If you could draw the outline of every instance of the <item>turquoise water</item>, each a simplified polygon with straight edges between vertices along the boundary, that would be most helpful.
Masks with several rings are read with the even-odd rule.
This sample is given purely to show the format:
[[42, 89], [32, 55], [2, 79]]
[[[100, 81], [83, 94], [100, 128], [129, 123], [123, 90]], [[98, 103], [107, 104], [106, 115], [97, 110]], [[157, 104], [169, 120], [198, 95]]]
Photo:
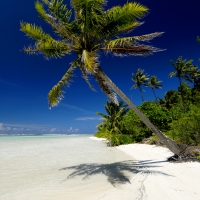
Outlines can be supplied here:
[[5, 135], [1, 136], [0, 134], [0, 141], [12, 141], [29, 140], [46, 139], [59, 139], [64, 138], [68, 139], [73, 138], [79, 138], [79, 137], [81, 138], [93, 136], [94, 135], [86, 134], [78, 135], [74, 134], [73, 136], [73, 134], [69, 135], [59, 135], [53, 134], [55, 135], [47, 134], [45, 135]]

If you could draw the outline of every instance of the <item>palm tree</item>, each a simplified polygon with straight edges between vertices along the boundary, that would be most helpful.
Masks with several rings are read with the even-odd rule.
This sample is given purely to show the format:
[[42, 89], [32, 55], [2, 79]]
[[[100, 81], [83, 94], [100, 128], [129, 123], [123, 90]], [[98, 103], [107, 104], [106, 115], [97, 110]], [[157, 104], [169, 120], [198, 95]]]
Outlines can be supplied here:
[[148, 85], [151, 89], [152, 87], [152, 90], [156, 100], [157, 100], [157, 97], [156, 97], [154, 89], [162, 89], [160, 88], [164, 85], [160, 84], [162, 81], [156, 78], [158, 77], [154, 76], [151, 76], [149, 80]]
[[197, 68], [199, 67], [195, 65], [191, 67], [187, 70], [188, 80], [193, 83], [194, 83], [194, 88], [197, 86], [200, 79], [200, 69]]
[[[188, 80], [187, 76], [185, 74], [192, 65], [193, 60], [192, 62], [192, 60], [186, 61], [188, 60], [182, 60], [182, 56], [179, 56], [176, 62], [176, 64], [174, 61], [170, 60], [171, 64], [172, 64], [176, 71], [171, 72], [169, 75], [170, 78], [174, 76], [178, 77], [179, 81], [179, 84], [181, 88], [182, 81], [181, 78], [183, 78], [187, 80]], [[181, 92], [181, 96], [183, 99], [182, 90]]]
[[[49, 102], [49, 106], [52, 107], [58, 104], [63, 97], [63, 88], [69, 85], [73, 77], [73, 72], [78, 66], [81, 70], [84, 78], [91, 88], [92, 87], [88, 79], [89, 74], [93, 75], [103, 92], [114, 102], [118, 104], [117, 98], [113, 90], [122, 98], [131, 109], [133, 109], [140, 118], [147, 126], [150, 130], [156, 134], [171, 151], [178, 155], [184, 150], [174, 141], [171, 140], [154, 126], [137, 108], [125, 95], [107, 76], [100, 67], [100, 64], [98, 60], [100, 52], [106, 52], [118, 56], [137, 55], [141, 56], [148, 55], [162, 50], [141, 43], [162, 35], [164, 33], [158, 32], [141, 36], [119, 37], [124, 33], [129, 32], [141, 24], [138, 20], [145, 16], [148, 12], [148, 8], [138, 3], [128, 2], [123, 6], [116, 6], [107, 10], [104, 9], [107, 0], [71, 0], [71, 5], [74, 11], [68, 10], [67, 6], [63, 4], [63, 0], [41, 0], [41, 3], [39, 0], [35, 2], [35, 7], [41, 18], [43, 18], [46, 22], [52, 26], [53, 30], [58, 36], [55, 40], [50, 34], [45, 33], [42, 28], [34, 24], [21, 22], [21, 31], [25, 33], [27, 36], [36, 41], [34, 45], [24, 48], [24, 52], [28, 54], [42, 54], [47, 58], [57, 58], [62, 57], [73, 52], [77, 55], [76, 59], [72, 61], [69, 68], [61, 79], [51, 90], [48, 95]], [[75, 17], [71, 17], [74, 12]]]
[[129, 110], [129, 107], [128, 109], [126, 104], [125, 106], [122, 100], [121, 102], [120, 100], [119, 105], [116, 104], [111, 101], [107, 101], [107, 105], [104, 106], [107, 113], [108, 114], [99, 113], [101, 112], [97, 112], [95, 113], [103, 117], [103, 122], [99, 124], [98, 125], [98, 126], [100, 129], [106, 127], [107, 127], [110, 132], [117, 132], [121, 133], [121, 130], [120, 123], [124, 116], [126, 116], [126, 115]]
[[143, 90], [144, 91], [141, 86], [143, 85], [146, 86], [148, 85], [147, 82], [149, 79], [147, 74], [144, 74], [144, 70], [142, 70], [139, 68], [136, 73], [137, 74], [133, 74], [132, 72], [132, 81], [136, 82], [135, 83], [131, 88], [131, 89], [135, 88], [133, 89], [139, 88], [141, 97], [143, 102], [144, 102], [144, 98], [142, 94]]

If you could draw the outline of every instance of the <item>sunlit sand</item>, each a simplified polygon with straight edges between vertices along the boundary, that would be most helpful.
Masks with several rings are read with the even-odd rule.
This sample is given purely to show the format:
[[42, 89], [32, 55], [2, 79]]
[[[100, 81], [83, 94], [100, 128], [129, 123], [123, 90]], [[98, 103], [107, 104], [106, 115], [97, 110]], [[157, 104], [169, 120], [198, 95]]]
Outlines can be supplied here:
[[120, 188], [129, 181], [134, 174], [131, 170], [127, 171], [122, 167], [126, 166], [130, 168], [130, 165], [133, 161], [132, 157], [115, 148], [106, 147], [106, 144], [101, 141], [96, 141], [89, 139], [89, 136], [76, 136], [72, 137], [68, 136], [64, 137], [42, 137], [44, 136], [36, 137], [32, 136], [24, 137], [19, 136], [17, 137], [11, 137], [5, 140], [0, 136], [0, 164], [1, 168], [0, 173], [0, 200], [77, 200], [99, 199], [113, 190], [113, 188]]

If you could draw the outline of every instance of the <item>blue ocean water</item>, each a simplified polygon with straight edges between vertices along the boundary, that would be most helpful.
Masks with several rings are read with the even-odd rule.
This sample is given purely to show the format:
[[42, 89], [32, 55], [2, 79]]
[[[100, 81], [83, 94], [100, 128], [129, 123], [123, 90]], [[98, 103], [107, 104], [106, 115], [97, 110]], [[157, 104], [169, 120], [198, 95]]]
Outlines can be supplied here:
[[86, 137], [90, 137], [94, 135], [88, 134], [39, 134], [41, 135], [37, 134], [0, 134], [0, 141], [6, 140], [6, 141], [10, 140], [8, 141], [17, 140], [29, 140], [46, 139], [54, 139], [58, 138], [56, 139], [66, 138], [70, 139], [71, 138], [76, 138], [81, 137], [79, 138]]

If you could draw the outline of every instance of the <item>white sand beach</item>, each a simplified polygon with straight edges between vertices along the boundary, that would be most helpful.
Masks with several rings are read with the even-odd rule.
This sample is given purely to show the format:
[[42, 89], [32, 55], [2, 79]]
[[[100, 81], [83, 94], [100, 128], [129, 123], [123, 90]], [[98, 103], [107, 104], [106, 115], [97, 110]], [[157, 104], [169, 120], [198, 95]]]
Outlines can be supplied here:
[[117, 149], [106, 147], [106, 144], [100, 140], [95, 141], [90, 139], [89, 136], [34, 136], [15, 136], [13, 137], [0, 137], [0, 200], [79, 200], [98, 199], [103, 195], [113, 190], [113, 188], [119, 188], [131, 179], [135, 174], [131, 171], [123, 172], [120, 168], [130, 165], [132, 161], [132, 157]]
[[0, 199], [3, 200], [88, 200], [132, 200], [136, 199], [141, 200], [196, 200], [200, 199], [200, 163], [172, 163], [166, 162], [166, 158], [173, 154], [166, 148], [140, 144], [123, 145], [118, 147], [106, 147], [105, 142], [100, 139], [88, 136], [48, 137], [29, 137], [18, 137], [4, 140], [0, 137]]
[[154, 145], [136, 144], [131, 144], [129, 145], [122, 145], [116, 148], [135, 158], [137, 162], [136, 167], [138, 171], [135, 176], [131, 179], [130, 184], [126, 184], [123, 188], [119, 189], [115, 189], [111, 192], [105, 195], [102, 199], [107, 200], [115, 199], [116, 200], [131, 200], [135, 199], [142, 200], [200, 200], [200, 163], [196, 162], [182, 163], [170, 163], [165, 160], [173, 154], [166, 148], [162, 147], [158, 147]]

